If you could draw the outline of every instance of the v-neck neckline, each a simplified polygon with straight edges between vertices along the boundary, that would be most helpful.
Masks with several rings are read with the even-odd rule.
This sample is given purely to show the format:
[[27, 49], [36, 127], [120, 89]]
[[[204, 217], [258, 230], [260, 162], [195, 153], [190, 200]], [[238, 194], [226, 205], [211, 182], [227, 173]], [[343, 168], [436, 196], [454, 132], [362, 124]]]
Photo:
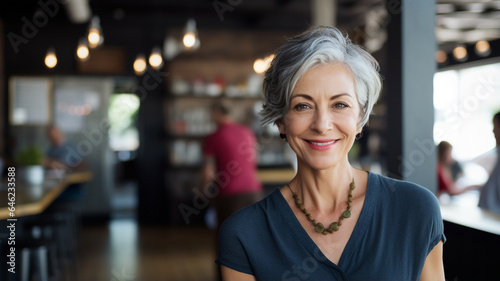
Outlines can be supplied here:
[[287, 201], [279, 189], [275, 191], [279, 193], [279, 198], [278, 202], [283, 212], [281, 212], [282, 216], [288, 224], [297, 238], [304, 247], [310, 251], [311, 255], [318, 256], [330, 265], [339, 269], [343, 272], [343, 264], [348, 263], [353, 253], [355, 253], [356, 249], [359, 245], [356, 242], [366, 231], [371, 220], [377, 199], [376, 197], [377, 193], [373, 187], [375, 174], [368, 171], [368, 176], [366, 193], [360, 216], [348, 240], [340, 257], [338, 264], [336, 264], [326, 257], [300, 223]]

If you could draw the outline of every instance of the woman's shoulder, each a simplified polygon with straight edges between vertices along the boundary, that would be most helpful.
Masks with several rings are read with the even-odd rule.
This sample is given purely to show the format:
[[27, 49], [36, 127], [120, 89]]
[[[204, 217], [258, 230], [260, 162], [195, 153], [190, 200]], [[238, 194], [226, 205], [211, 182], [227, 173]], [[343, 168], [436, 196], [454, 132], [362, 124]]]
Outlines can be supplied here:
[[370, 173], [371, 181], [369, 184], [377, 190], [384, 198], [401, 204], [426, 206], [433, 205], [438, 208], [438, 202], [436, 196], [428, 189], [418, 184], [407, 181], [392, 178], [376, 174]]
[[277, 189], [263, 199], [247, 207], [241, 209], [232, 214], [222, 225], [219, 232], [222, 234], [234, 235], [232, 234], [242, 234], [254, 232], [261, 228], [266, 220], [272, 220], [274, 215], [279, 213], [272, 211], [277, 208], [275, 201], [279, 195], [279, 190]]

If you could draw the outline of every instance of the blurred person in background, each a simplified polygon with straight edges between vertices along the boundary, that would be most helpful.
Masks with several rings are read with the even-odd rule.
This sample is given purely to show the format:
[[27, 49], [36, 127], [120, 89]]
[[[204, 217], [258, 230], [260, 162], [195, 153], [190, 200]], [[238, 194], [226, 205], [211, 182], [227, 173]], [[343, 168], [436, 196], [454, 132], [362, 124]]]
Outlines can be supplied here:
[[263, 125], [277, 124], [281, 136], [297, 155], [297, 174], [289, 183], [275, 190], [263, 200], [239, 211], [226, 220], [219, 232], [219, 263], [224, 281], [267, 280], [398, 280], [444, 281], [442, 251], [445, 238], [439, 203], [433, 193], [417, 184], [393, 179], [367, 171], [356, 169], [349, 163], [348, 152], [366, 124], [382, 87], [377, 61], [361, 47], [354, 44], [337, 28], [318, 26], [289, 39], [278, 49], [264, 80]]
[[496, 140], [496, 144], [497, 160], [495, 167], [491, 173], [490, 177], [486, 183], [482, 188], [481, 192], [478, 206], [496, 213], [500, 215], [500, 111], [494, 115], [493, 120], [493, 132]]
[[[215, 103], [211, 106], [211, 117], [217, 128], [215, 132], [211, 134], [205, 139], [203, 147], [204, 157], [203, 176], [204, 186], [212, 182], [214, 184], [218, 194], [214, 201], [216, 210], [217, 222], [217, 234], [224, 221], [235, 212], [260, 200], [263, 195], [263, 188], [257, 177], [257, 143], [256, 138], [252, 130], [242, 125], [237, 123], [231, 118], [229, 108], [221, 102]], [[217, 280], [222, 280], [220, 269], [217, 265]]]
[[49, 169], [59, 169], [70, 170], [78, 168], [82, 168], [86, 167], [85, 161], [83, 161], [83, 157], [77, 152], [77, 147], [75, 143], [67, 139], [63, 133], [59, 128], [54, 125], [50, 125], [47, 129], [47, 136], [50, 142], [50, 146], [46, 153], [46, 157], [44, 160], [44, 166]]
[[[65, 172], [70, 172], [76, 170], [86, 170], [88, 167], [82, 155], [77, 152], [77, 147], [75, 143], [69, 140], [67, 140], [63, 132], [55, 125], [50, 125], [47, 129], [47, 136], [50, 142], [50, 146], [46, 153], [46, 157], [43, 161], [44, 168]], [[73, 202], [81, 201], [83, 197], [83, 184], [79, 183], [77, 184], [72, 184], [65, 189], [62, 194], [60, 194], [52, 206], [57, 206], [63, 204], [70, 204]], [[57, 176], [59, 172], [55, 172], [56, 176]]]
[[215, 199], [217, 214], [218, 228], [233, 213], [242, 208], [250, 205], [256, 202], [262, 198], [262, 186], [257, 177], [257, 143], [256, 138], [252, 130], [242, 125], [235, 122], [230, 115], [229, 108], [222, 103], [214, 103], [211, 107], [211, 117], [217, 127], [216, 131], [210, 135], [205, 139], [203, 148], [204, 154], [204, 159], [203, 176], [205, 184], [213, 181], [218, 191], [218, 195]]
[[449, 142], [445, 141], [441, 141], [438, 145], [438, 161], [437, 165], [438, 185], [438, 192], [441, 194], [446, 193], [452, 196], [458, 195], [471, 190], [480, 188], [481, 186], [477, 185], [473, 185], [461, 188], [457, 186], [456, 181], [458, 177], [458, 172], [455, 171], [458, 169], [453, 167], [459, 167], [458, 163], [452, 156], [453, 146]]

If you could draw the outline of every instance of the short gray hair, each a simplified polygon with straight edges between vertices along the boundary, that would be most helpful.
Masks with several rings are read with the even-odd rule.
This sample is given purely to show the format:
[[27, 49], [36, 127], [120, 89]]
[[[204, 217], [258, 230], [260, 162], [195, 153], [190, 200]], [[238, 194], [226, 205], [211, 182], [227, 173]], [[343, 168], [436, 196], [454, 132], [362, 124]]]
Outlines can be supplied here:
[[292, 92], [298, 80], [309, 70], [317, 66], [332, 63], [341, 63], [353, 73], [358, 102], [361, 108], [361, 118], [357, 128], [362, 128], [367, 123], [373, 107], [379, 96], [382, 86], [381, 78], [379, 74], [379, 64], [370, 54], [361, 47], [353, 43], [336, 28], [325, 26], [316, 26], [299, 35], [288, 39], [286, 43], [279, 48], [269, 68], [265, 73], [264, 84], [264, 104], [261, 113], [263, 125], [274, 124], [283, 119], [288, 110]]

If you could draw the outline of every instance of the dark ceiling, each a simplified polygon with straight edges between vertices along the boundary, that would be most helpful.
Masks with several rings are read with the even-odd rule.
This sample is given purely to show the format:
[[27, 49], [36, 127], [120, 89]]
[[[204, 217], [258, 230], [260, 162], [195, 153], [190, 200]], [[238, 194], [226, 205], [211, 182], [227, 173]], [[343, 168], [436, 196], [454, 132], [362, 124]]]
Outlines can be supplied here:
[[[113, 19], [121, 22], [125, 25], [136, 25], [163, 24], [166, 28], [175, 27], [182, 27], [188, 18], [192, 17], [197, 20], [199, 28], [236, 29], [301, 29], [311, 24], [311, 4], [309, 0], [199, 0], [94, 0], [89, 2], [93, 14], [105, 19]], [[366, 12], [376, 6], [382, 6], [383, 0], [358, 1], [350, 0], [339, 0], [338, 7], [337, 24], [341, 27], [364, 26]], [[0, 1], [0, 17], [9, 22], [22, 24], [21, 19], [25, 17], [31, 19], [40, 8], [39, 1], [18, 0], [20, 1]], [[61, 9], [50, 21], [62, 24], [70, 24], [66, 10]], [[219, 14], [216, 10], [223, 11], [225, 4], [228, 9], [224, 12]], [[54, 0], [41, 0], [41, 2], [48, 2], [59, 3]], [[63, 3], [71, 0], [56, 0]], [[230, 3], [237, 4], [231, 7]]]
[[[153, 40], [162, 41], [167, 29], [184, 27], [188, 18], [196, 18], [198, 29], [265, 30], [303, 30], [312, 23], [311, 0], [137, 0], [90, 0], [89, 3], [92, 13], [99, 16], [105, 33], [108, 26], [120, 26], [123, 30], [121, 36], [136, 36], [138, 31], [147, 33], [149, 37], [158, 37]], [[482, 40], [494, 40], [500, 38], [500, 1], [482, 0], [436, 0], [436, 39], [441, 48], [448, 49], [458, 43], [472, 43]], [[23, 18], [33, 21], [41, 7], [41, 3], [58, 4], [59, 11], [49, 19], [49, 25], [67, 26], [72, 25], [79, 32], [87, 27], [87, 23], [75, 24], [70, 21], [66, 10], [61, 3], [86, 0], [19, 0], [15, 1], [0, 1], [0, 17], [5, 23], [6, 31], [18, 32], [24, 23]], [[369, 21], [382, 24], [387, 18], [386, 0], [337, 0], [337, 26], [350, 32], [364, 30]], [[379, 32], [373, 38], [384, 37]]]

